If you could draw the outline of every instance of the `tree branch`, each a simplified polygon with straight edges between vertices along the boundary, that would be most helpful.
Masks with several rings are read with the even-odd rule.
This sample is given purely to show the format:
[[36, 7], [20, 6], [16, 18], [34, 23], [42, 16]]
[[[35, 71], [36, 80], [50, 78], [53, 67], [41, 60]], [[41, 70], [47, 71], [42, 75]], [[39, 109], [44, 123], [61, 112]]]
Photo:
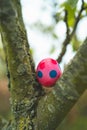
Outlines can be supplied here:
[[81, 46], [75, 57], [73, 59], [68, 65], [59, 81], [56, 83], [52, 91], [47, 95], [40, 100], [37, 111], [38, 120], [37, 121], [37, 129], [35, 130], [55, 130], [60, 123], [64, 118], [73, 106], [78, 100], [79, 98], [87, 88], [87, 38], [85, 42], [82, 46]]
[[[77, 28], [78, 22], [80, 21], [82, 12], [87, 8], [87, 7], [84, 7], [84, 0], [82, 0], [82, 3], [81, 8], [76, 18], [74, 19], [76, 19], [74, 25], [72, 32], [70, 34], [68, 30], [69, 30], [68, 21], [67, 17], [68, 13], [67, 11], [67, 14], [65, 10], [65, 19], [67, 20], [64, 20], [66, 24], [67, 29], [66, 34], [67, 34], [66, 37], [62, 45], [63, 45], [62, 48], [62, 49], [57, 60], [59, 63], [61, 62], [64, 55], [66, 51], [67, 46], [70, 42], [71, 41], [74, 34]], [[67, 32], [68, 32], [69, 33], [67, 33]]]
[[[34, 65], [31, 54], [30, 53], [30, 48], [27, 39], [26, 33], [23, 22], [21, 13], [20, 2], [19, 0], [14, 1], [8, 0], [10, 1], [4, 0], [0, 0], [0, 29], [2, 37], [4, 49], [6, 54], [6, 59], [8, 67], [10, 79], [10, 87], [11, 99], [10, 97], [11, 104], [14, 120], [12, 125], [12, 129], [19, 130], [29, 129], [33, 130], [34, 128], [33, 123], [33, 119], [35, 115], [35, 111], [37, 104], [39, 93], [39, 91], [41, 87], [36, 81], [35, 78], [35, 74]], [[38, 91], [35, 90], [38, 90], [33, 87], [38, 86], [40, 86], [39, 87]]]

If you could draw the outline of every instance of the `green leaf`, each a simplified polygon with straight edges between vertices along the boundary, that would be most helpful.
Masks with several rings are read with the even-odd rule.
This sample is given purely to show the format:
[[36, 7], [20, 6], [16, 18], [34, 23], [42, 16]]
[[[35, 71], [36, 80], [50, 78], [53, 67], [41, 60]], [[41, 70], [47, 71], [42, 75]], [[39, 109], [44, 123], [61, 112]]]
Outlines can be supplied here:
[[53, 44], [52, 46], [49, 53], [52, 54], [55, 52], [56, 48]]
[[58, 37], [56, 33], [52, 32], [52, 35], [54, 39], [58, 39]]
[[75, 8], [77, 5], [78, 0], [68, 0], [67, 3], [68, 4], [72, 7], [70, 8]]
[[[87, 2], [85, 2], [84, 5], [84, 7], [87, 7]], [[87, 8], [85, 10], [86, 12], [86, 16], [87, 14]]]
[[75, 21], [75, 17], [76, 7], [72, 8], [72, 7], [68, 1], [66, 2], [64, 2], [62, 6], [63, 7], [67, 10], [68, 14], [68, 22], [69, 26], [73, 27], [71, 26], [73, 26]]

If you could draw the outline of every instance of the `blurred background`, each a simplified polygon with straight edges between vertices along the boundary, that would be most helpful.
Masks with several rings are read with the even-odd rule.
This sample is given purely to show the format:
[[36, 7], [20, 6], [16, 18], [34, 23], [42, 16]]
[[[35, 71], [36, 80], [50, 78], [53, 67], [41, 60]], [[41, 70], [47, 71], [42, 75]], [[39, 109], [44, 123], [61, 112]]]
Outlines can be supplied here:
[[[56, 59], [57, 59], [61, 51], [63, 42], [64, 41], [66, 37], [66, 33], [67, 29], [66, 24], [64, 20], [65, 14], [64, 10], [66, 9], [68, 13], [68, 17], [67, 20], [70, 31], [71, 33], [73, 29], [75, 21], [75, 16], [78, 16], [78, 14], [81, 8], [82, 2], [82, 0], [21, 0], [22, 10], [23, 17], [25, 25], [27, 31], [27, 35], [29, 42], [32, 55], [35, 62], [35, 67], [37, 66], [38, 62], [44, 58], [49, 57]], [[87, 130], [87, 91], [85, 91], [85, 92], [76, 104], [69, 113], [60, 126], [57, 130]], [[62, 61], [60, 62], [60, 66], [63, 72], [65, 66], [68, 64], [68, 63], [74, 56], [78, 50], [78, 49], [85, 39], [86, 39], [87, 35], [87, 9], [85, 9], [81, 14], [76, 30], [70, 42], [67, 47], [65, 55], [63, 57]], [[4, 118], [4, 119], [8, 119], [10, 114], [10, 105], [9, 101], [10, 95], [8, 88], [7, 69], [6, 70], [5, 56], [1, 39], [1, 35], [0, 38], [0, 116]], [[84, 0], [84, 6], [87, 6], [87, 0]]]

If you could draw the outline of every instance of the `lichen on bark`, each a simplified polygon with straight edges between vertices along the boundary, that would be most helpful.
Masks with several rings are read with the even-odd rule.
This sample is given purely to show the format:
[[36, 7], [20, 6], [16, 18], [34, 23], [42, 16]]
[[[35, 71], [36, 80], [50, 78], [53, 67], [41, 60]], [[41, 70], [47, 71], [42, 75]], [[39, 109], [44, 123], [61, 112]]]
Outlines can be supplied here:
[[[33, 61], [32, 56], [29, 49], [30, 49], [27, 39], [27, 37], [25, 29], [23, 22], [19, 17], [19, 12], [21, 11], [17, 8], [13, 8], [19, 3], [20, 5], [19, 1], [14, 1], [16, 2], [9, 0], [10, 1], [4, 0], [0, 0], [0, 27], [3, 43], [4, 48], [6, 56], [6, 60], [10, 77], [10, 92], [11, 96], [10, 101], [11, 103], [14, 120], [14, 127], [12, 129], [20, 130], [18, 129], [24, 130], [25, 128], [31, 130], [33, 129], [33, 123], [32, 119], [34, 115], [35, 114], [34, 109], [35, 106], [37, 101], [36, 100], [34, 86], [36, 81], [35, 80], [34, 62]], [[29, 128], [30, 127], [32, 128]]]
[[64, 71], [62, 76], [54, 86], [52, 91], [47, 95], [41, 99], [38, 105], [37, 114], [38, 129], [36, 130], [55, 130], [60, 123], [64, 118], [73, 106], [78, 100], [79, 98], [87, 88], [87, 38], [84, 43], [80, 48], [76, 55], [75, 56], [67, 66], [65, 70]]

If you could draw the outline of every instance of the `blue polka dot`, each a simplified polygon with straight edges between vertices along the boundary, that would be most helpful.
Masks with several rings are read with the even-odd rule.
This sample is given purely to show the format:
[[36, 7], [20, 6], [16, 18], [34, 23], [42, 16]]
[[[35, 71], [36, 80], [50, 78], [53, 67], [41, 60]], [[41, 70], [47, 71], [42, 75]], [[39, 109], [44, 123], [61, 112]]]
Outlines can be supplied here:
[[57, 76], [57, 72], [55, 70], [51, 70], [49, 74], [51, 78], [55, 78]]
[[39, 78], [42, 78], [43, 75], [41, 71], [38, 71], [38, 74], [37, 74]]

